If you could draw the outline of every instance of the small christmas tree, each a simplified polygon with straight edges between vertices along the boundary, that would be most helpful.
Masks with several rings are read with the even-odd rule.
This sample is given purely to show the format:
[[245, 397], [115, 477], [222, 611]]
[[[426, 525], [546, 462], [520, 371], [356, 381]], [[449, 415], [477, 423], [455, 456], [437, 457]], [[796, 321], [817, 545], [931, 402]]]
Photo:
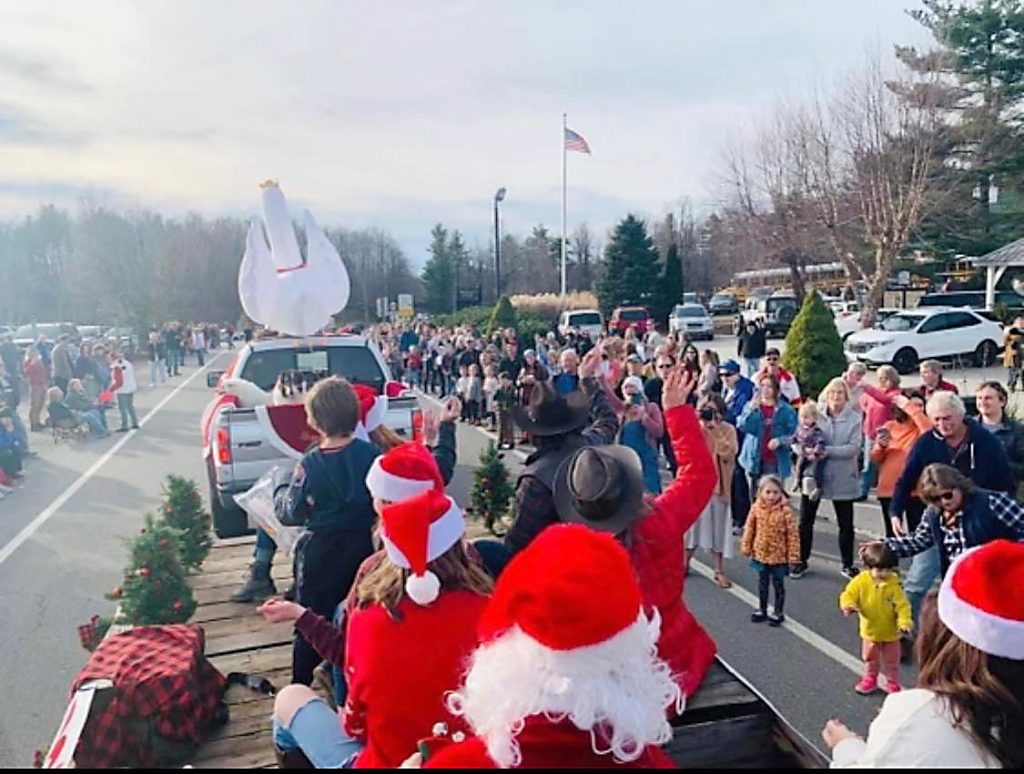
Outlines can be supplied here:
[[480, 455], [480, 463], [474, 474], [475, 481], [471, 494], [475, 512], [481, 516], [487, 529], [495, 534], [494, 524], [505, 514], [514, 492], [507, 469], [502, 460], [502, 456], [492, 441]]
[[164, 523], [182, 533], [180, 543], [182, 565], [189, 571], [198, 569], [210, 551], [212, 544], [210, 515], [203, 508], [200, 494], [194, 482], [175, 475], [169, 475], [163, 490], [166, 499], [162, 509], [162, 519]]
[[832, 316], [817, 292], [813, 290], [806, 295], [801, 309], [792, 322], [785, 340], [785, 351], [782, 358], [782, 364], [796, 379], [802, 395], [813, 401], [829, 381], [845, 371], [847, 363], [842, 344], [835, 326]]
[[106, 598], [120, 603], [120, 612], [115, 624], [148, 625], [182, 623], [188, 620], [197, 606], [181, 560], [180, 549], [181, 532], [147, 515], [145, 526], [130, 544], [130, 558], [123, 584], [112, 591]]

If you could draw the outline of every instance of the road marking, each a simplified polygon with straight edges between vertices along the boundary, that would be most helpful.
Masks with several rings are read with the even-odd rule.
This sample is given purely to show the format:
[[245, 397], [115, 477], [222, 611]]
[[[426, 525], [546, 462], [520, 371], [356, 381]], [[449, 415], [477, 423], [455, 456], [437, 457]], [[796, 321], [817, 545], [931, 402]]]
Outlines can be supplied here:
[[[863, 663], [859, 660], [833, 643], [787, 615], [782, 628], [802, 640], [839, 664], [847, 668], [859, 676], [863, 674]], [[734, 582], [731, 588], [723, 590], [756, 610], [759, 606], [759, 601], [756, 596]], [[715, 574], [713, 569], [694, 558], [690, 565], [692, 569], [709, 580], [714, 581]]]
[[[131, 430], [97, 460], [0, 550], [0, 566], [44, 524], [75, 494], [126, 444], [135, 436], [137, 430]], [[140, 429], [183, 389], [227, 352], [222, 352], [190, 376], [149, 411], [139, 422]]]

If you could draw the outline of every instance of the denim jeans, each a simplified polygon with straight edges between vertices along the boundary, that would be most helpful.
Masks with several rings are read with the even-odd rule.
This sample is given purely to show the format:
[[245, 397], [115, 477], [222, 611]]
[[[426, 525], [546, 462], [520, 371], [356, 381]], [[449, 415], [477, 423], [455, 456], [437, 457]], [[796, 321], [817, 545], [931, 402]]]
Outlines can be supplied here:
[[266, 532], [261, 529], [256, 529], [256, 540], [254, 552], [254, 561], [271, 565], [277, 549], [276, 542]]
[[138, 427], [139, 423], [134, 406], [134, 393], [121, 393], [116, 396], [121, 418], [121, 428], [128, 428], [130, 418], [132, 427]]
[[197, 357], [197, 363], [198, 367], [203, 367], [206, 350], [204, 349], [196, 349], [195, 353]]
[[745, 372], [745, 376], [751, 379], [759, 369], [760, 359], [758, 358], [751, 358], [743, 357]]
[[865, 436], [863, 440], [863, 463], [861, 481], [861, 496], [866, 498], [872, 487], [876, 483], [877, 471], [877, 466], [870, 458], [870, 452], [873, 444], [873, 440]]
[[165, 373], [166, 367], [165, 361], [161, 359], [156, 361], [150, 361], [150, 385], [151, 387], [162, 384], [166, 381], [166, 377]]
[[93, 411], [89, 411], [81, 414], [82, 420], [87, 423], [93, 436], [100, 437], [107, 435], [108, 431], [101, 421], [97, 412]]
[[923, 600], [931, 588], [940, 571], [940, 561], [939, 550], [938, 546], [933, 546], [925, 551], [914, 556], [904, 581], [904, 590], [910, 602], [913, 616], [915, 636], [919, 623], [919, 614]]
[[348, 736], [342, 729], [338, 713], [322, 700], [316, 697], [304, 705], [296, 712], [288, 726], [284, 726], [274, 717], [272, 734], [275, 745], [285, 752], [299, 748], [316, 768], [350, 768], [356, 755], [365, 747], [363, 743]]

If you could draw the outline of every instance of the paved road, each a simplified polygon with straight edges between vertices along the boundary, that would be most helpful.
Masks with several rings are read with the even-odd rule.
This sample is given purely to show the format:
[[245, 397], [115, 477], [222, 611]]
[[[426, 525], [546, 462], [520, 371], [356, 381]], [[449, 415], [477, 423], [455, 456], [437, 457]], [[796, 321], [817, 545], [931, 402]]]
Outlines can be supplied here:
[[[199, 450], [198, 419], [210, 396], [203, 376], [193, 365], [155, 391], [144, 390], [135, 397], [141, 431], [55, 447], [48, 434], [32, 433], [30, 441], [41, 459], [29, 461], [25, 483], [0, 503], [0, 668], [3, 701], [0, 711], [0, 766], [23, 767], [31, 765], [33, 750], [48, 746], [63, 714], [70, 682], [89, 657], [79, 644], [76, 627], [96, 613], [111, 614], [115, 606], [102, 595], [119, 583], [127, 558], [124, 542], [140, 528], [144, 513], [158, 506], [161, 486], [167, 474], [174, 473], [205, 481]], [[39, 527], [26, 537], [26, 528], [35, 522]], [[226, 363], [227, 350], [212, 362]], [[116, 411], [107, 416], [117, 423]]]
[[[102, 596], [120, 581], [126, 558], [124, 542], [138, 531], [144, 512], [157, 508], [163, 478], [171, 472], [203, 482], [205, 473], [199, 453], [198, 417], [211, 396], [201, 372], [189, 368], [166, 386], [136, 396], [142, 430], [101, 440], [54, 446], [48, 436], [33, 433], [32, 440], [42, 458], [29, 463], [27, 480], [14, 494], [0, 502], [0, 654], [0, 682], [3, 686], [3, 710], [0, 714], [0, 766], [27, 766], [35, 749], [47, 746], [62, 714], [69, 683], [88, 658], [78, 643], [76, 628], [94, 613], [109, 614], [114, 606]], [[866, 728], [880, 703], [880, 698], [861, 698], [852, 692], [858, 642], [855, 621], [840, 618], [835, 601], [842, 586], [832, 523], [820, 518], [812, 571], [803, 580], [789, 582], [787, 606], [791, 624], [777, 630], [749, 623], [750, 592], [754, 590], [754, 573], [737, 559], [727, 569], [737, 586], [724, 592], [696, 571], [687, 582], [688, 603], [718, 642], [722, 654], [745, 675], [809, 738], [814, 739], [825, 719], [836, 713], [856, 728]], [[473, 471], [488, 438], [480, 429], [459, 425], [459, 463], [450, 491], [468, 505]], [[866, 534], [881, 528], [876, 509], [861, 505], [856, 514], [857, 527]], [[516, 453], [505, 456], [514, 474], [520, 462]], [[223, 365], [228, 353], [222, 352], [212, 364]]]

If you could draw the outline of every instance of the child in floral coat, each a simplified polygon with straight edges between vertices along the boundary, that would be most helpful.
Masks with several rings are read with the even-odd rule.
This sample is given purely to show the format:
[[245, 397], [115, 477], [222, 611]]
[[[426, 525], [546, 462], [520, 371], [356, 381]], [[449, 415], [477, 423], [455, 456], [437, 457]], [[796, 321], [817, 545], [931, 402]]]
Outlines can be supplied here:
[[[770, 626], [780, 626], [784, 620], [784, 579], [788, 574], [789, 566], [799, 563], [800, 543], [798, 526], [788, 499], [784, 492], [782, 481], [775, 475], [761, 476], [755, 501], [752, 505], [743, 532], [741, 547], [742, 554], [751, 558], [751, 565], [759, 572], [759, 609], [750, 616], [755, 624], [767, 620]], [[769, 582], [773, 586], [775, 604], [771, 614], [767, 613]]]

